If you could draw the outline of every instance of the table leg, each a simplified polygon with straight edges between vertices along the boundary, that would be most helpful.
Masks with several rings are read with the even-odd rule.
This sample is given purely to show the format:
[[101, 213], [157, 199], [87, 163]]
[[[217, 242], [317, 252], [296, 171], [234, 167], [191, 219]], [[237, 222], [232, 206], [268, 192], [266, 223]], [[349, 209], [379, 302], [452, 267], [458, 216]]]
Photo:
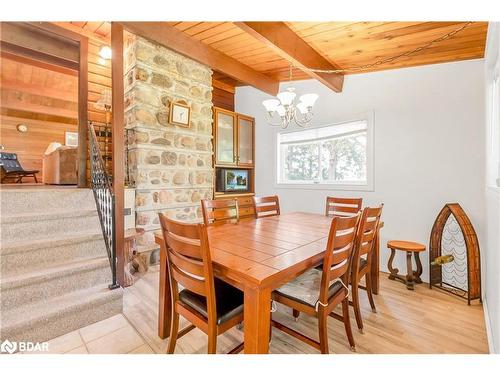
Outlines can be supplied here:
[[159, 292], [159, 300], [158, 323], [158, 336], [162, 339], [168, 338], [170, 333], [170, 328], [172, 316], [171, 311], [171, 301], [170, 280], [167, 267], [167, 256], [164, 241], [161, 239], [160, 246], [160, 269]]
[[412, 252], [407, 250], [406, 254], [407, 264], [407, 270], [406, 281], [407, 289], [412, 290], [414, 290], [414, 284], [413, 271], [411, 258], [412, 256]]
[[420, 284], [422, 281], [420, 277], [422, 275], [423, 269], [419, 256], [419, 253], [417, 252], [414, 253], [417, 269], [414, 273], [415, 282]]
[[372, 293], [378, 295], [379, 293], [379, 281], [380, 259], [380, 228], [378, 228], [375, 236], [374, 247], [372, 254], [371, 271], [372, 289]]
[[269, 349], [271, 306], [271, 291], [268, 289], [249, 288], [244, 289], [244, 350], [245, 354], [267, 354]]

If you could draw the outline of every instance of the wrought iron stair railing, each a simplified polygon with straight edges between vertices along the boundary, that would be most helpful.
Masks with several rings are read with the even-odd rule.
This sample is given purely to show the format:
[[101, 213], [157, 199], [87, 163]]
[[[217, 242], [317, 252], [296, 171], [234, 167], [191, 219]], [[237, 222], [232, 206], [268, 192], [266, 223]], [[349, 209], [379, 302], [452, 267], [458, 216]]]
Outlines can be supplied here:
[[90, 146], [90, 181], [94, 196], [101, 225], [112, 274], [112, 282], [109, 286], [110, 289], [118, 288], [116, 266], [117, 268], [116, 249], [115, 210], [115, 196], [110, 177], [107, 171], [99, 146], [94, 127], [92, 122], [88, 122], [88, 127]]

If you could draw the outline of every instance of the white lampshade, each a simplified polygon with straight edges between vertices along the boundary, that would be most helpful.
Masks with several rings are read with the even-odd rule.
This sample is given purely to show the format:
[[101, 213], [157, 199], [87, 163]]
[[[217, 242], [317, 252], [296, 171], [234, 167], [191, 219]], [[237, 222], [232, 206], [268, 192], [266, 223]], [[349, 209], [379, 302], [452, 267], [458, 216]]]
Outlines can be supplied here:
[[302, 114], [306, 114], [308, 112], [308, 108], [304, 102], [299, 102], [301, 103], [298, 103], [296, 107], [297, 107], [297, 108]]
[[286, 106], [291, 105], [296, 96], [297, 95], [293, 92], [289, 91], [284, 91], [286, 92], [280, 92], [277, 96], [283, 106]]
[[107, 60], [111, 59], [112, 55], [112, 51], [110, 47], [105, 45], [106, 46], [102, 46], [99, 52], [99, 56], [104, 59]]
[[280, 105], [280, 101], [276, 99], [269, 99], [262, 102], [262, 103], [268, 112], [274, 112], [279, 105]]
[[286, 112], [286, 111], [283, 105], [279, 105], [276, 109], [277, 112], [280, 117], [281, 117], [285, 116]]
[[318, 95], [313, 93], [309, 93], [311, 94], [305, 94], [301, 96], [299, 98], [302, 103], [307, 107], [313, 107], [315, 103], [318, 98]]

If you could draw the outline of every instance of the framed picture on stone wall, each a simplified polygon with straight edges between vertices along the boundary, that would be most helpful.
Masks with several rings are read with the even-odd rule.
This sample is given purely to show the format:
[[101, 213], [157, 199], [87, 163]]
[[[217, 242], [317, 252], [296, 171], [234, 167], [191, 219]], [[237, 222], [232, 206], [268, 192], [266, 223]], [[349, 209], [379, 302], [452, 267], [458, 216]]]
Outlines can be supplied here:
[[190, 127], [190, 123], [191, 109], [189, 105], [185, 104], [172, 102], [170, 106], [170, 111], [169, 122], [172, 124], [185, 127]]

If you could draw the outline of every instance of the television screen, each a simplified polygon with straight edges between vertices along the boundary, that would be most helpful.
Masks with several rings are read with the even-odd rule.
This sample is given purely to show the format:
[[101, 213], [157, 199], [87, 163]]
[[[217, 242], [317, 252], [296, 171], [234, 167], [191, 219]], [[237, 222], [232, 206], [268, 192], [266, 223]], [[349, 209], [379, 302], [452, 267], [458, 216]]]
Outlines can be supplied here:
[[224, 189], [226, 191], [244, 191], [249, 190], [248, 171], [246, 170], [232, 170], [227, 169], [229, 170], [225, 170], [225, 174]]

